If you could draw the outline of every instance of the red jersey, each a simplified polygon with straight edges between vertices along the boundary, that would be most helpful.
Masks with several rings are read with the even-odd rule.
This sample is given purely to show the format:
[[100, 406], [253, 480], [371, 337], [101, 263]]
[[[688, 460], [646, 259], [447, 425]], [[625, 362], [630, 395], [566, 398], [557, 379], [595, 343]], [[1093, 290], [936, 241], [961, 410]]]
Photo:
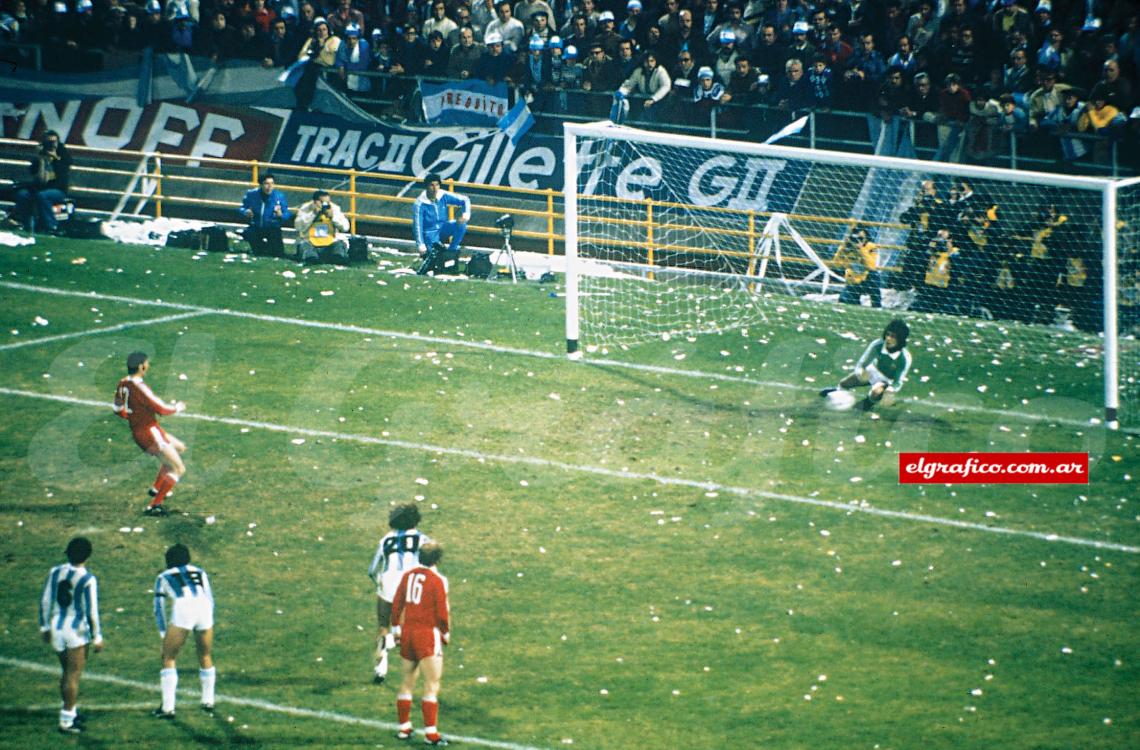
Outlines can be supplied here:
[[174, 405], [168, 404], [156, 396], [139, 376], [127, 376], [120, 380], [116, 389], [113, 408], [116, 414], [129, 421], [132, 432], [137, 440], [146, 438], [152, 427], [158, 426], [157, 416], [174, 414], [177, 410]]
[[418, 566], [405, 573], [396, 590], [393, 600], [391, 621], [395, 624], [399, 624], [405, 632], [419, 628], [437, 629], [446, 641], [449, 630], [448, 580], [433, 568]]

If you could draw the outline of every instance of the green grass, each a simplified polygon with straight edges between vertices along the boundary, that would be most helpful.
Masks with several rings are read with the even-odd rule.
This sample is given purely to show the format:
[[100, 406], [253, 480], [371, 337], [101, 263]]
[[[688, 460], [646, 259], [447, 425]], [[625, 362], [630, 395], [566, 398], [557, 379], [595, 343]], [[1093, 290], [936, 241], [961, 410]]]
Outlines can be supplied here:
[[[0, 285], [0, 358], [5, 374], [0, 425], [0, 577], [0, 747], [396, 747], [391, 730], [344, 721], [342, 717], [394, 722], [394, 688], [369, 685], [374, 593], [365, 572], [391, 503], [420, 500], [426, 530], [446, 544], [455, 634], [446, 658], [440, 727], [445, 734], [539, 748], [1127, 748], [1140, 746], [1136, 553], [861, 512], [869, 508], [1124, 545], [1140, 546], [1133, 489], [1140, 456], [1135, 435], [1088, 425], [1101, 389], [1085, 354], [1067, 345], [1043, 362], [1051, 333], [956, 322], [915, 323], [913, 401], [881, 416], [821, 412], [813, 389], [836, 380], [863, 345], [838, 335], [851, 325], [832, 308], [787, 311], [748, 331], [635, 347], [619, 358], [655, 369], [571, 362], [562, 357], [562, 300], [535, 283], [449, 282], [391, 275], [391, 265], [311, 273], [282, 261], [227, 262], [221, 257], [66, 240], [0, 252], [0, 281], [125, 298], [84, 298]], [[139, 710], [103, 708], [157, 700], [158, 645], [148, 593], [166, 547], [184, 541], [212, 577], [218, 602], [218, 683], [220, 718], [199, 715], [184, 695], [177, 722], [156, 723]], [[64, 740], [54, 734], [55, 659], [36, 637], [35, 607], [42, 579], [70, 536], [82, 532], [94, 541], [108, 650], [92, 659], [80, 699], [93, 716], [88, 736]], [[189, 412], [164, 423], [190, 446], [187, 475], [170, 504], [183, 512], [162, 520], [138, 515], [156, 466], [139, 453], [121, 419], [87, 402], [108, 402], [129, 350], [150, 351], [155, 392], [188, 401]], [[898, 450], [1088, 450], [1092, 465], [1090, 486], [901, 486], [896, 479]], [[216, 312], [100, 333], [91, 330], [185, 313], [130, 299], [206, 308]], [[338, 714], [342, 720], [277, 712], [250, 701]], [[180, 658], [182, 687], [197, 688], [192, 649]], [[360, 326], [357, 331], [298, 325], [298, 321]], [[849, 504], [849, 508], [811, 506], [804, 499]], [[13, 343], [78, 334], [16, 349]]]

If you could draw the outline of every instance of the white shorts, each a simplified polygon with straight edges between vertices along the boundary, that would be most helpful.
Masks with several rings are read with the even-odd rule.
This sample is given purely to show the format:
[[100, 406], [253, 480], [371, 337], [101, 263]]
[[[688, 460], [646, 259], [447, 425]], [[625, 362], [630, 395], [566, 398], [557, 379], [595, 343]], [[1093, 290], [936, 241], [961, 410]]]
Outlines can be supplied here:
[[393, 600], [397, 589], [404, 574], [408, 571], [389, 571], [381, 577], [380, 585], [377, 586], [377, 596], [390, 604]]
[[873, 363], [864, 368], [863, 382], [868, 383], [873, 386], [881, 383], [889, 387], [891, 384], [891, 380], [881, 373]]
[[64, 625], [61, 629], [53, 626], [50, 630], [50, 644], [57, 653], [70, 649], [85, 647], [90, 641], [90, 633], [85, 624], [81, 629], [77, 630], [69, 625]]
[[211, 629], [214, 624], [212, 602], [204, 596], [194, 597], [187, 596], [176, 600], [173, 605], [169, 622], [170, 626], [192, 631], [205, 631]]

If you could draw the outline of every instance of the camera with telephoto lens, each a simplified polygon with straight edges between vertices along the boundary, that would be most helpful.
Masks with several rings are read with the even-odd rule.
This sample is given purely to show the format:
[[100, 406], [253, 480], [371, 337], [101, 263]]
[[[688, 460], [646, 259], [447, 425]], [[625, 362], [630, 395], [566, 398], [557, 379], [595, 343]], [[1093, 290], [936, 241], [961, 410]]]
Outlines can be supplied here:
[[512, 215], [508, 214], [504, 214], [494, 221], [495, 226], [501, 230], [504, 234], [510, 232], [514, 226], [514, 220]]

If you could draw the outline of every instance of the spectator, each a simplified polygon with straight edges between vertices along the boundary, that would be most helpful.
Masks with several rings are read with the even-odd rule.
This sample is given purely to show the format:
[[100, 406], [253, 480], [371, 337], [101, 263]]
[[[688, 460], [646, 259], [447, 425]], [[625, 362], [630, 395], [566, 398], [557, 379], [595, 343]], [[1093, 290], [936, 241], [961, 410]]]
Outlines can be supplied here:
[[179, 11], [171, 23], [171, 37], [172, 51], [176, 53], [191, 54], [197, 49], [195, 42], [196, 25], [186, 11]]
[[626, 7], [626, 17], [617, 27], [618, 34], [625, 40], [632, 40], [639, 48], [644, 44], [646, 28], [648, 24], [644, 23], [641, 16], [642, 8], [641, 0], [628, 0]]
[[439, 31], [443, 37], [445, 41], [451, 33], [458, 29], [458, 24], [447, 16], [447, 6], [444, 0], [433, 0], [431, 7], [431, 15], [423, 24], [422, 33], [430, 39], [430, 35], [432, 31]]
[[1015, 0], [1001, 0], [1000, 6], [992, 16], [992, 27], [993, 37], [995, 41], [1003, 39], [1008, 40], [1015, 32], [1019, 32], [1027, 38], [1033, 33], [1033, 21], [1029, 11], [1017, 4]]
[[802, 9], [796, 8], [790, 8], [787, 0], [776, 0], [765, 14], [762, 22], [764, 26], [772, 25], [782, 42], [786, 42], [792, 38], [792, 29], [796, 22], [804, 20]]
[[618, 49], [622, 39], [615, 29], [614, 14], [609, 11], [603, 11], [599, 16], [594, 41], [599, 42], [602, 44], [607, 56], [617, 59]]
[[281, 227], [292, 216], [283, 193], [275, 187], [275, 178], [271, 173], [262, 174], [259, 188], [254, 188], [246, 192], [239, 211], [248, 224], [243, 234], [244, 238], [249, 243], [253, 254], [274, 257], [282, 257], [284, 253]]
[[313, 101], [318, 80], [324, 70], [334, 66], [341, 41], [338, 37], [331, 35], [328, 23], [322, 18], [318, 18], [314, 24], [312, 36], [302, 45], [298, 54], [298, 61], [308, 61], [295, 87], [297, 107], [300, 111], [308, 111]]
[[465, 27], [459, 30], [459, 42], [452, 49], [448, 65], [448, 77], [461, 80], [467, 80], [473, 76], [481, 58], [486, 49], [483, 45], [475, 43], [474, 30], [470, 27]]
[[963, 86], [968, 88], [977, 86], [983, 82], [985, 75], [985, 65], [982, 51], [977, 46], [975, 42], [975, 31], [969, 27], [960, 27], [958, 37], [958, 41], [950, 50], [948, 62], [949, 72], [957, 74], [960, 78]]
[[528, 42], [531, 37], [538, 36], [545, 43], [552, 35], [556, 35], [550, 25], [550, 12], [544, 8], [540, 7], [532, 12], [525, 26]]
[[[811, 14], [809, 21], [810, 26], [808, 34], [808, 40], [817, 50], [827, 43], [831, 38], [830, 30], [831, 26], [827, 15], [826, 8], [821, 4], [815, 7]], [[838, 27], [838, 23], [834, 26]]]
[[287, 26], [285, 19], [280, 17], [274, 20], [266, 45], [266, 54], [262, 61], [263, 68], [280, 68], [286, 66], [295, 60], [297, 52], [297, 42], [294, 36]]
[[423, 75], [428, 76], [442, 78], [446, 77], [450, 58], [450, 48], [446, 46], [442, 33], [437, 30], [428, 33], [427, 44]]
[[639, 63], [638, 59], [634, 56], [634, 42], [631, 40], [621, 40], [618, 45], [618, 53], [614, 61], [616, 65], [619, 79], [623, 81], [629, 77], [637, 67]]
[[754, 64], [761, 72], [770, 76], [782, 74], [787, 58], [787, 49], [778, 37], [776, 26], [767, 22], [761, 28], [758, 39], [751, 56]]
[[844, 92], [846, 99], [845, 104], [854, 109], [861, 109], [874, 100], [872, 96], [879, 88], [886, 74], [886, 63], [881, 54], [876, 50], [873, 34], [867, 33], [862, 35], [859, 48], [854, 51], [848, 61], [848, 66], [843, 78]]
[[312, 195], [311, 200], [301, 205], [297, 210], [295, 224], [297, 235], [296, 252], [297, 260], [306, 263], [317, 263], [324, 259], [330, 259], [337, 264], [348, 264], [348, 240], [346, 235], [350, 228], [350, 222], [339, 206], [332, 202], [329, 192], [317, 189]]
[[677, 49], [665, 40], [662, 35], [662, 31], [660, 27], [656, 25], [650, 25], [646, 30], [645, 38], [642, 44], [641, 50], [643, 54], [651, 51], [655, 53], [659, 60], [671, 60], [676, 59]]
[[706, 66], [699, 69], [697, 76], [697, 84], [692, 90], [690, 99], [693, 104], [692, 113], [692, 120], [694, 124], [707, 124], [709, 120], [709, 112], [722, 104], [728, 103], [733, 98], [726, 92], [725, 88], [716, 78], [713, 69]]
[[1094, 91], [1090, 96], [1090, 102], [1078, 119], [1077, 130], [1082, 133], [1087, 132], [1099, 135], [1117, 137], [1122, 134], [1127, 123], [1125, 116], [1120, 110], [1107, 102], [1104, 92], [1098, 92]]
[[495, 4], [495, 18], [487, 24], [484, 30], [484, 38], [492, 34], [498, 34], [506, 51], [512, 56], [517, 52], [523, 49], [525, 29], [522, 23], [517, 19], [513, 17], [511, 6], [508, 0], [501, 0]]
[[817, 55], [812, 63], [812, 68], [806, 77], [811, 88], [812, 98], [812, 109], [821, 110], [826, 110], [830, 108], [832, 103], [832, 88], [833, 74], [826, 58], [822, 55]]
[[[392, 73], [408, 78], [424, 75], [428, 56], [428, 47], [426, 41], [419, 35], [416, 23], [409, 21], [405, 24], [402, 36], [398, 38], [394, 46], [393, 57]], [[415, 84], [414, 81], [406, 83], [406, 88], [413, 88]]]
[[919, 60], [911, 46], [909, 38], [904, 35], [899, 37], [896, 46], [896, 51], [887, 60], [888, 68], [894, 66], [901, 68], [906, 79], [910, 79], [919, 71]]
[[843, 37], [842, 29], [836, 25], [829, 29], [829, 39], [818, 51], [824, 56], [826, 66], [832, 71], [846, 71], [847, 63], [854, 51], [852, 47]]
[[589, 25], [589, 18], [583, 14], [579, 13], [573, 16], [569, 24], [561, 30], [560, 36], [564, 39], [565, 45], [574, 46], [578, 51], [588, 52], [593, 33]]
[[675, 92], [685, 99], [691, 98], [698, 84], [698, 77], [700, 68], [697, 64], [692, 53], [688, 51], [680, 51], [677, 57], [677, 62], [670, 72]]
[[1027, 96], [1034, 88], [1035, 79], [1028, 65], [1028, 55], [1025, 50], [1017, 49], [1010, 54], [1010, 62], [1004, 67], [1002, 87], [1003, 92], [1015, 95], [1022, 105], [1027, 105]]
[[934, 13], [934, 0], [921, 0], [918, 6], [918, 11], [910, 17], [906, 29], [906, 34], [911, 41], [916, 51], [921, 51], [939, 38], [938, 27], [938, 19]]
[[[713, 48], [719, 40], [722, 45], [724, 44], [723, 31], [732, 31], [734, 41], [739, 50], [747, 50], [751, 45], [752, 28], [743, 22], [743, 7], [738, 1], [728, 5], [726, 19], [706, 35], [706, 42]], [[807, 30], [805, 25], [805, 36]]]
[[1127, 113], [1131, 111], [1134, 102], [1131, 83], [1128, 79], [1122, 76], [1121, 62], [1116, 59], [1110, 59], [1103, 64], [1103, 75], [1093, 88], [1090, 94], [1090, 100], [1095, 101], [1100, 98], [1113, 107], [1120, 113]]
[[677, 28], [675, 32], [665, 31], [664, 40], [670, 49], [689, 52], [695, 63], [702, 63], [707, 60], [709, 53], [708, 46], [704, 36], [695, 27], [694, 15], [689, 9], [683, 9], [678, 13], [677, 22]]
[[344, 42], [338, 47], [334, 64], [340, 78], [348, 91], [357, 94], [370, 92], [371, 88], [371, 78], [357, 74], [367, 70], [371, 67], [371, 50], [368, 41], [361, 38], [361, 29], [354, 25], [349, 25], [345, 30]]
[[760, 103], [760, 94], [759, 71], [754, 68], [749, 58], [742, 56], [737, 58], [735, 68], [726, 85], [726, 93], [730, 96], [733, 103], [738, 105], [751, 106]]
[[452, 49], [459, 43], [459, 31], [464, 28], [468, 28], [472, 30], [475, 41], [481, 44], [482, 35], [480, 31], [473, 27], [470, 8], [465, 4], [459, 6], [455, 11], [455, 23], [456, 27], [446, 35], [445, 43]]
[[1056, 73], [1048, 70], [1041, 74], [1041, 86], [1031, 93], [1028, 98], [1028, 118], [1027, 125], [1030, 130], [1036, 130], [1044, 126], [1048, 129], [1050, 122], [1054, 129], [1058, 121], [1056, 115], [1063, 108], [1063, 94], [1071, 87], [1066, 84], [1058, 84]]
[[[889, 50], [892, 54], [897, 51], [897, 40], [906, 35], [908, 18], [902, 11], [902, 6], [900, 0], [887, 0], [884, 4], [882, 19], [868, 19], [864, 27], [872, 33], [876, 39], [881, 40], [884, 53]], [[913, 42], [911, 46], [913, 52]]]
[[796, 111], [810, 109], [813, 103], [813, 96], [811, 88], [804, 76], [803, 63], [797, 58], [789, 58], [785, 64], [785, 72], [773, 90], [771, 97], [776, 106], [782, 110], [789, 111]]
[[60, 231], [54, 206], [66, 203], [72, 159], [70, 153], [56, 131], [46, 131], [39, 149], [29, 164], [30, 181], [17, 184], [13, 213], [13, 217], [27, 232], [39, 231], [56, 235]]
[[532, 102], [539, 111], [546, 111], [544, 91], [549, 91], [552, 86], [550, 59], [546, 49], [546, 42], [540, 37], [536, 35], [531, 37], [528, 43], [528, 53], [518, 64], [515, 73], [512, 77], [520, 87], [520, 91]]
[[615, 95], [619, 100], [628, 98], [631, 94], [648, 97], [642, 104], [642, 119], [649, 121], [656, 119], [655, 108], [659, 108], [671, 92], [672, 82], [668, 72], [661, 66], [653, 53], [647, 53], [641, 65], [621, 84]]
[[929, 75], [925, 73], [918, 73], [914, 78], [910, 92], [902, 112], [904, 116], [921, 120], [927, 123], [933, 123], [937, 121], [939, 106], [938, 94], [934, 91]]
[[[551, 34], [556, 35], [556, 13], [549, 3], [544, 0], [521, 0], [514, 6], [513, 15], [522, 22], [528, 39], [536, 33], [546, 41]], [[540, 12], [545, 15], [545, 20], [540, 22], [535, 15]], [[540, 29], [539, 23], [543, 24]]]
[[221, 63], [235, 56], [241, 50], [236, 29], [229, 26], [225, 13], [221, 11], [211, 14], [208, 26], [204, 29], [199, 40], [200, 48], [203, 54], [216, 64]]
[[239, 59], [262, 61], [268, 56], [269, 50], [266, 37], [259, 35], [253, 20], [247, 19], [240, 22], [237, 51], [234, 56]]
[[472, 3], [471, 10], [472, 26], [478, 31], [477, 38], [482, 35], [484, 44], [486, 43], [485, 38], [488, 24], [497, 19], [496, 8], [497, 4], [495, 0], [476, 0]]
[[273, 21], [277, 18], [277, 12], [266, 7], [266, 0], [254, 0], [251, 19], [254, 23], [259, 35], [268, 35]]
[[505, 52], [503, 37], [497, 32], [488, 32], [484, 38], [486, 48], [474, 70], [474, 77], [484, 80], [491, 84], [504, 80], [509, 80], [512, 67], [514, 62], [513, 56]]
[[962, 87], [960, 78], [955, 72], [946, 76], [944, 87], [939, 95], [938, 127], [939, 149], [935, 159], [939, 161], [960, 161], [964, 128], [969, 119], [972, 97], [969, 91]]
[[805, 62], [814, 59], [815, 49], [807, 40], [808, 24], [803, 21], [797, 21], [792, 28], [792, 42], [789, 46], [786, 54], [788, 59], [795, 58]]
[[366, 20], [363, 13], [353, 7], [352, 0], [337, 0], [333, 11], [326, 18], [331, 34], [343, 39], [347, 28], [354, 25], [359, 29], [365, 28]]
[[879, 117], [886, 122], [890, 122], [896, 115], [905, 115], [906, 107], [910, 94], [905, 84], [903, 70], [896, 66], [888, 69], [885, 77], [885, 81], [880, 88], [877, 99], [877, 108]]
[[735, 34], [731, 29], [725, 28], [719, 32], [719, 46], [716, 56], [713, 60], [713, 66], [719, 80], [723, 81], [728, 80], [735, 68], [736, 61], [741, 55], [737, 46]]
[[1036, 58], [1036, 64], [1039, 70], [1046, 70], [1059, 74], [1068, 69], [1072, 61], [1072, 51], [1064, 45], [1064, 32], [1059, 28], [1049, 28], [1046, 40], [1038, 52]]
[[[656, 23], [662, 30], [665, 36], [675, 35], [680, 30], [680, 15], [682, 11], [680, 0], [665, 0], [661, 9], [664, 11], [657, 19]], [[689, 11], [690, 18], [691, 20], [691, 11]]]

